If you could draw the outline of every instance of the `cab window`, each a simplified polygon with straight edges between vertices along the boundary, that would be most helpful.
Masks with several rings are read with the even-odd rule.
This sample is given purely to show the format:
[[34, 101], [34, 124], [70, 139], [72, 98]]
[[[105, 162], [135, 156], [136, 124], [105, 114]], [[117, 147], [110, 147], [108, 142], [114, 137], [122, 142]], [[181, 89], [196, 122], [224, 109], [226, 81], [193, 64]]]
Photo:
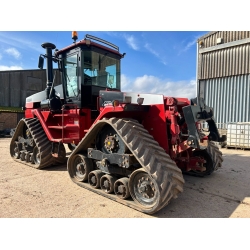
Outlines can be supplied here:
[[66, 96], [69, 97], [74, 97], [78, 96], [78, 87], [77, 68], [77, 54], [75, 54], [64, 59], [65, 74], [66, 88]]
[[120, 89], [120, 60], [111, 57], [107, 54], [102, 54], [92, 51], [83, 51], [83, 72], [84, 85], [95, 85], [109, 88]]

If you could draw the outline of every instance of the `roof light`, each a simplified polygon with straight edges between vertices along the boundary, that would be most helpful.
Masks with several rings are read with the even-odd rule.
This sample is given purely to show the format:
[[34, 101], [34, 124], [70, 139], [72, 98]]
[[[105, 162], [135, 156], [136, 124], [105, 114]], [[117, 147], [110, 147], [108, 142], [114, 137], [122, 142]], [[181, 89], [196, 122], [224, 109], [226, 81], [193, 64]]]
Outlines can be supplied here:
[[78, 38], [78, 36], [77, 31], [72, 31], [72, 39], [74, 40], [74, 44]]

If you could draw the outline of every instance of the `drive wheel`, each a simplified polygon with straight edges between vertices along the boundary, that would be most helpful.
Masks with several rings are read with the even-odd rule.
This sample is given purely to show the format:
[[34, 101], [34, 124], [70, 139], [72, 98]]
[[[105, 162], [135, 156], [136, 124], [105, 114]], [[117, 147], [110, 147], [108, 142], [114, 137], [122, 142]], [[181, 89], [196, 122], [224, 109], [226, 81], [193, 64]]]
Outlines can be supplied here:
[[114, 177], [110, 175], [106, 174], [101, 177], [100, 183], [101, 189], [105, 192], [109, 194], [114, 192], [114, 184], [117, 179]]
[[154, 205], [159, 203], [160, 195], [160, 193], [156, 181], [150, 177], [146, 171], [142, 168], [135, 170], [131, 175], [129, 181], [129, 187], [132, 198], [139, 203], [145, 207], [153, 207]]
[[113, 128], [109, 125], [105, 125], [99, 133], [97, 137], [97, 141], [96, 145], [97, 149], [105, 153], [106, 154], [110, 154], [115, 153], [124, 154], [126, 153], [128, 149], [127, 147], [121, 138]]
[[88, 180], [88, 176], [89, 174], [93, 169], [93, 165], [92, 160], [88, 158], [81, 154], [78, 154], [74, 155], [70, 165], [68, 165], [68, 171], [71, 177], [72, 178], [73, 178], [80, 182], [83, 182]]
[[121, 199], [125, 199], [124, 200], [130, 197], [129, 186], [128, 187], [129, 179], [125, 177], [120, 179], [119, 179], [115, 182], [114, 187], [114, 191], [117, 196]]

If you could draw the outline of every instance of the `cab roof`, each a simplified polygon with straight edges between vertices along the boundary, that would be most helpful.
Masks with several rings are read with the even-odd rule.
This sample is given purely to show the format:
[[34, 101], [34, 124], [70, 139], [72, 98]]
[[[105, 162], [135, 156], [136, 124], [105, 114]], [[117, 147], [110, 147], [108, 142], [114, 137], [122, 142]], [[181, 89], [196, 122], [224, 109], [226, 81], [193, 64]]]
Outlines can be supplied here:
[[68, 51], [74, 48], [84, 46], [89, 46], [87, 47], [93, 46], [107, 51], [115, 54], [121, 56], [119, 57], [123, 57], [123, 53], [122, 55], [119, 51], [120, 50], [116, 50], [92, 41], [90, 39], [86, 39], [86, 38], [82, 40], [81, 40], [70, 45], [64, 48], [57, 51], [56, 54], [57, 55], [59, 55], [66, 51]]

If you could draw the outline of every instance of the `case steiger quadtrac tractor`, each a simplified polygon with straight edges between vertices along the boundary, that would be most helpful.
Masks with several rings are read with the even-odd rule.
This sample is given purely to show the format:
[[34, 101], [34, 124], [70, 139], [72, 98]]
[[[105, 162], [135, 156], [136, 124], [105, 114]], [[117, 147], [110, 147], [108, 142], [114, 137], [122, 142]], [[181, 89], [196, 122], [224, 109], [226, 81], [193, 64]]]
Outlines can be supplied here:
[[[82, 187], [145, 213], [152, 214], [158, 211], [164, 207], [183, 190], [184, 181], [183, 173], [199, 176], [209, 175], [220, 167], [222, 163], [222, 154], [214, 141], [221, 141], [213, 116], [212, 108], [206, 106], [200, 97], [193, 99], [169, 97], [157, 94], [148, 94], [129, 92], [121, 92], [120, 62], [126, 53], [121, 54], [118, 47], [111, 43], [96, 37], [86, 35], [84, 39], [77, 42], [77, 32], [72, 32], [73, 43], [67, 47], [58, 51], [53, 43], [43, 43], [42, 47], [47, 51], [44, 55], [40, 55], [38, 67], [43, 69], [44, 57], [47, 61], [47, 85], [44, 91], [34, 94], [26, 98], [25, 117], [19, 121], [10, 144], [10, 154], [15, 160], [37, 169], [41, 169], [58, 164], [67, 163], [67, 170], [72, 181]], [[61, 77], [61, 85], [54, 86], [55, 77]], [[58, 63], [58, 70], [53, 73], [53, 62]], [[65, 143], [72, 152], [66, 157]], [[207, 133], [203, 133], [202, 124], [207, 124]]]

